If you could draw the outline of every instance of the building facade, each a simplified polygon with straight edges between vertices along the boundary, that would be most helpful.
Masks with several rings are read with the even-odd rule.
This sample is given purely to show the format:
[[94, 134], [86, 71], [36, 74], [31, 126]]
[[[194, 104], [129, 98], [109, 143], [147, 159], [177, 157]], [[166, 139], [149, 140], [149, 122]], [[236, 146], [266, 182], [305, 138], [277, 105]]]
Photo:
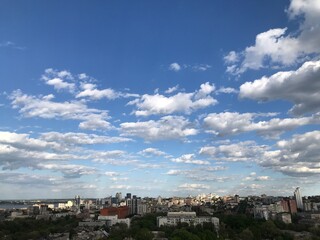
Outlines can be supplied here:
[[303, 203], [301, 194], [300, 189], [298, 186], [294, 192], [294, 196], [296, 201], [297, 207], [298, 209], [303, 210]]

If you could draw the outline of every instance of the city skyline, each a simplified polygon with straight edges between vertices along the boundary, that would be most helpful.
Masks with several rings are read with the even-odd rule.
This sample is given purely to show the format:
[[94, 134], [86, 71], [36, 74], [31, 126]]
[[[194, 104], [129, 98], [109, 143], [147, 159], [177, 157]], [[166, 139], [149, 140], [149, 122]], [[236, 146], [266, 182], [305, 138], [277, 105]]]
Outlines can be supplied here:
[[320, 156], [319, 152], [320, 134], [320, 24], [320, 2], [309, 0], [274, 0], [265, 2], [228, 0], [223, 2], [215, 1], [99, 1], [6, 1], [1, 1], [0, 18], [0, 199], [68, 198], [74, 196], [103, 198], [110, 193], [119, 192], [154, 197], [184, 196], [211, 193], [218, 195], [255, 195], [292, 196], [297, 186], [302, 189], [301, 196], [319, 195]]

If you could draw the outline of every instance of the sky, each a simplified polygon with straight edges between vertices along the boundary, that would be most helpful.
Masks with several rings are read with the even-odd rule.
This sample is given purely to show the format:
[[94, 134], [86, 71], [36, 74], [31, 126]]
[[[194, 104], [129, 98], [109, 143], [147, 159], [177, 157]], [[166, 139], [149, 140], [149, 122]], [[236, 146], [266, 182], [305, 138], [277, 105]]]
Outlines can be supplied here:
[[272, 0], [268, 1], [208, 0], [130, 0], [86, 1], [0, 0], [0, 199], [71, 198], [75, 196], [103, 198], [120, 192], [149, 197], [192, 196], [204, 193], [212, 193], [220, 196], [237, 194], [241, 196], [258, 195], [292, 196], [295, 188], [299, 186], [303, 195], [320, 195], [320, 161], [320, 1], [308, 0]]

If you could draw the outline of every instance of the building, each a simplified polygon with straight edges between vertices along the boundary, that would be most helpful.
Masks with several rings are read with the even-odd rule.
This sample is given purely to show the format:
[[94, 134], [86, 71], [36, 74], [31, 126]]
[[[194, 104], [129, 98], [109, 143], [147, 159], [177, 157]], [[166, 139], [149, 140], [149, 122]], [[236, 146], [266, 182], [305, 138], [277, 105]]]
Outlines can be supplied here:
[[106, 221], [81, 221], [83, 222], [79, 222], [78, 225], [81, 227], [102, 227], [106, 225]]
[[117, 192], [115, 197], [117, 198], [119, 204], [121, 202], [122, 198], [122, 193], [121, 192]]
[[104, 208], [100, 210], [100, 215], [103, 216], [117, 216], [117, 218], [122, 219], [126, 218], [129, 214], [129, 207], [127, 206], [123, 206], [121, 207], [110, 207]]
[[131, 199], [131, 193], [127, 193], [125, 198], [127, 199]]
[[292, 214], [298, 213], [297, 212], [297, 205], [296, 200], [292, 199], [285, 199], [281, 200], [281, 203], [280, 203], [283, 208], [283, 212], [288, 212]]
[[100, 216], [102, 215], [98, 216], [98, 220], [101, 221], [101, 220], [106, 221], [106, 225], [109, 227], [114, 225], [118, 223], [125, 223], [128, 227], [129, 229], [130, 227], [130, 222], [131, 224], [130, 218], [119, 219], [117, 215], [113, 216]]
[[287, 213], [282, 212], [284, 213], [279, 213], [277, 214], [276, 219], [285, 223], [288, 224], [292, 223], [292, 221], [291, 214]]
[[171, 226], [175, 226], [181, 223], [186, 223], [189, 225], [193, 225], [195, 226], [200, 224], [201, 225], [204, 223], [210, 223], [214, 224], [215, 230], [218, 231], [219, 229], [219, 219], [215, 217], [208, 216], [202, 217], [198, 217], [196, 216], [196, 212], [168, 212], [167, 216], [165, 217], [161, 216], [157, 218], [157, 226], [159, 227], [167, 225]]
[[79, 195], [76, 195], [75, 198], [75, 206], [79, 208], [80, 207], [81, 199]]
[[268, 207], [268, 205], [258, 205], [256, 206], [255, 206], [253, 210], [255, 220], [256, 219], [262, 219], [269, 220], [270, 216], [270, 211]]
[[147, 211], [147, 207], [144, 203], [143, 205], [141, 198], [134, 195], [131, 199], [127, 198], [126, 200], [126, 204], [129, 208], [129, 214], [132, 215], [144, 215]]
[[300, 189], [298, 186], [294, 192], [294, 196], [296, 201], [297, 207], [299, 210], [303, 210], [303, 203], [301, 194]]

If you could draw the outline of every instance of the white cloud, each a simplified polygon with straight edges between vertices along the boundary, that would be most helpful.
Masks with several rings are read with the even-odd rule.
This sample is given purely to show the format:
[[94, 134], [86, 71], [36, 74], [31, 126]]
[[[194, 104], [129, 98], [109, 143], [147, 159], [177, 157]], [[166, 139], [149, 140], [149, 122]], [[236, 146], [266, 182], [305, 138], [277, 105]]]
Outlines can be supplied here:
[[224, 94], [238, 93], [238, 90], [235, 89], [230, 87], [222, 87], [218, 89], [217, 92], [218, 93], [226, 93]]
[[195, 156], [194, 154], [185, 154], [181, 156], [182, 157], [172, 159], [171, 161], [177, 163], [196, 164], [194, 165], [209, 165], [210, 163], [211, 162], [200, 160], [195, 159], [194, 160]]
[[264, 115], [266, 117], [274, 115], [272, 114], [246, 113], [227, 112], [221, 113], [212, 113], [207, 115], [204, 119], [205, 128], [209, 129], [206, 131], [215, 135], [222, 136], [242, 133], [244, 132], [255, 131], [259, 134], [271, 138], [277, 138], [281, 134], [286, 131], [291, 130], [298, 127], [307, 125], [312, 124], [320, 123], [319, 115], [313, 115], [309, 117], [293, 118], [286, 118], [282, 119], [278, 118], [273, 118], [267, 121], [254, 121], [255, 118], [260, 117]]
[[5, 169], [15, 169], [23, 167], [37, 168], [38, 164], [42, 162], [56, 161], [60, 162], [67, 159], [72, 160], [77, 158], [77, 156], [71, 153], [69, 153], [70, 149], [63, 145], [59, 143], [53, 142], [49, 142], [41, 139], [31, 138], [29, 134], [20, 134], [9, 132], [0, 132], [0, 165]]
[[277, 142], [277, 146], [278, 150], [270, 151], [265, 153], [263, 159], [259, 162], [263, 166], [273, 168], [273, 169], [284, 173], [293, 176], [307, 176], [315, 174], [320, 174], [320, 156], [319, 152], [320, 136], [320, 131], [306, 132], [308, 133], [294, 135], [291, 140], [282, 140]]
[[111, 100], [120, 97], [121, 94], [109, 88], [101, 90], [97, 89], [97, 87], [95, 84], [89, 83], [81, 83], [81, 87], [82, 91], [77, 94], [76, 97], [77, 98], [82, 98], [87, 97], [91, 99], [96, 100], [104, 98], [111, 99]]
[[41, 163], [37, 164], [36, 168], [39, 169], [49, 170], [62, 172], [66, 178], [77, 178], [81, 176], [82, 175], [90, 175], [97, 174], [97, 170], [95, 168], [82, 165], [70, 164], [63, 164], [45, 163]]
[[224, 166], [217, 166], [211, 167], [213, 166], [210, 166], [205, 168], [202, 170], [211, 172], [220, 171], [224, 171], [228, 169], [228, 167]]
[[146, 140], [150, 141], [174, 139], [179, 139], [184, 138], [188, 136], [196, 135], [199, 131], [192, 126], [192, 125], [188, 120], [181, 116], [166, 116], [157, 121], [152, 120], [143, 122], [125, 122], [120, 124], [121, 132], [122, 130], [122, 135], [127, 136], [135, 136], [140, 137]]
[[176, 63], [171, 63], [169, 67], [169, 71], [170, 70], [177, 72], [181, 70], [181, 67], [178, 63], [174, 62]]
[[119, 176], [119, 173], [115, 172], [112, 172], [108, 171], [104, 173], [106, 176], [112, 177]]
[[186, 184], [183, 184], [179, 186], [178, 187], [178, 188], [188, 190], [200, 190], [209, 189], [209, 186], [204, 184], [188, 183], [184, 183]]
[[60, 144], [69, 145], [83, 145], [104, 144], [108, 144], [115, 143], [128, 142], [133, 140], [129, 138], [119, 137], [114, 137], [102, 135], [90, 134], [83, 133], [77, 132], [68, 132], [64, 133], [56, 132], [47, 132], [41, 134], [41, 139], [44, 139], [45, 141], [52, 142], [59, 142]]
[[137, 166], [137, 168], [144, 169], [158, 169], [162, 167], [162, 166], [158, 164], [144, 163], [138, 163]]
[[259, 176], [254, 179], [256, 181], [265, 181], [270, 180], [270, 177], [268, 176]]
[[90, 119], [87, 120], [80, 123], [79, 126], [80, 129], [90, 130], [107, 129], [111, 129], [112, 127], [110, 123], [105, 120], [106, 119], [101, 118], [101, 115], [93, 114]]
[[256, 145], [256, 143], [252, 141], [244, 141], [246, 142], [232, 143], [224, 145], [214, 146], [206, 146], [201, 148], [199, 152], [199, 154], [207, 155], [212, 159], [216, 160], [217, 161], [228, 161], [232, 162], [243, 161], [250, 161], [254, 162], [255, 161], [261, 156], [262, 156], [265, 151], [269, 149], [267, 148], [269, 147]]
[[152, 95], [146, 94], [142, 95], [140, 99], [137, 99], [128, 103], [128, 105], [136, 105], [138, 109], [135, 111], [135, 115], [140, 116], [147, 116], [157, 114], [163, 114], [182, 113], [189, 114], [199, 109], [204, 108], [217, 104], [217, 100], [210, 95], [215, 89], [214, 85], [207, 82], [203, 84], [202, 83], [199, 90], [192, 93], [178, 93], [172, 96], [168, 97], [158, 94]]
[[126, 98], [131, 97], [139, 97], [139, 94], [134, 94], [118, 92], [110, 88], [98, 89], [97, 85], [93, 83], [98, 81], [84, 73], [74, 75], [70, 72], [65, 70], [59, 71], [51, 68], [47, 68], [41, 78], [47, 85], [53, 86], [55, 90], [62, 90], [64, 89], [75, 95], [76, 98], [86, 98], [92, 100], [99, 100], [105, 98], [111, 100], [122, 97]]
[[176, 85], [176, 86], [169, 88], [164, 92], [167, 94], [169, 94], [174, 92], [178, 90], [179, 89], [179, 85]]
[[54, 87], [54, 89], [59, 90], [65, 89], [69, 91], [70, 92], [74, 92], [76, 88], [76, 86], [74, 82], [74, 78], [70, 72], [65, 70], [61, 71], [55, 70], [51, 68], [47, 69], [46, 69], [44, 74], [42, 75], [41, 79], [48, 85], [50, 85]]
[[30, 150], [30, 151], [34, 150], [41, 151], [46, 150], [50, 150], [48, 149], [59, 151], [57, 150], [63, 151], [63, 147], [62, 145], [55, 142], [50, 142], [44, 141], [34, 138], [30, 138], [30, 134], [20, 134], [12, 132], [10, 132], [0, 131], [0, 144], [2, 144], [16, 148]]
[[92, 150], [90, 151], [86, 151], [84, 154], [85, 159], [87, 159], [100, 164], [112, 165], [117, 166], [137, 165], [141, 162], [140, 161], [133, 159], [135, 158], [125, 151], [120, 150], [100, 151], [96, 151]]
[[126, 185], [112, 185], [111, 184], [110, 189], [116, 189], [123, 190], [121, 189], [126, 190], [133, 188], [131, 187], [133, 186]]
[[[298, 34], [287, 34], [287, 28], [279, 28], [271, 29], [256, 36], [255, 45], [248, 47], [242, 52], [237, 52], [231, 51], [225, 58], [225, 62], [229, 64], [227, 71], [235, 75], [240, 74], [249, 69], [255, 69], [255, 70], [266, 67], [270, 64], [272, 66], [288, 66], [296, 63], [308, 54], [320, 54], [320, 44], [318, 40], [320, 37], [320, 9], [318, 1], [308, 0], [292, 0], [288, 9], [288, 13], [290, 20], [297, 19], [301, 20]], [[301, 16], [303, 18], [297, 18]]]
[[53, 96], [51, 95], [40, 97], [42, 96], [31, 96], [24, 94], [19, 90], [15, 90], [8, 98], [13, 101], [11, 103], [14, 109], [19, 109], [20, 114], [24, 117], [30, 118], [38, 117], [48, 119], [62, 119], [64, 120], [69, 119], [74, 120], [78, 120], [82, 121], [78, 127], [85, 129], [90, 129], [94, 130], [99, 128], [106, 129], [111, 128], [111, 124], [105, 120], [109, 119], [108, 112], [105, 110], [101, 110], [92, 108], [88, 108], [84, 102], [80, 101], [74, 101], [56, 102], [52, 101]]
[[165, 174], [170, 175], [179, 175], [183, 173], [184, 173], [184, 171], [175, 169], [171, 169]]
[[239, 61], [239, 58], [238, 53], [235, 52], [235, 51], [231, 51], [225, 56], [224, 57], [224, 61], [228, 64], [234, 63]]
[[138, 153], [144, 156], [165, 156], [168, 155], [164, 152], [159, 150], [160, 149], [152, 148], [147, 148], [139, 152]]
[[197, 65], [193, 65], [192, 68], [194, 71], [206, 71], [211, 68], [211, 66], [207, 64], [195, 64]]
[[10, 48], [18, 50], [24, 50], [27, 48], [20, 46], [19, 46], [15, 43], [11, 41], [5, 41], [0, 43], [0, 49], [1, 47], [4, 48]]
[[320, 110], [320, 93], [319, 95], [320, 85], [319, 79], [320, 77], [320, 61], [311, 61], [303, 64], [300, 68], [295, 71], [279, 72], [269, 77], [263, 77], [253, 82], [247, 82], [240, 86], [240, 92], [239, 96], [242, 98], [247, 98], [264, 101], [279, 99], [284, 99], [293, 102], [295, 106], [290, 110], [293, 114], [300, 115], [309, 112], [315, 112]]

